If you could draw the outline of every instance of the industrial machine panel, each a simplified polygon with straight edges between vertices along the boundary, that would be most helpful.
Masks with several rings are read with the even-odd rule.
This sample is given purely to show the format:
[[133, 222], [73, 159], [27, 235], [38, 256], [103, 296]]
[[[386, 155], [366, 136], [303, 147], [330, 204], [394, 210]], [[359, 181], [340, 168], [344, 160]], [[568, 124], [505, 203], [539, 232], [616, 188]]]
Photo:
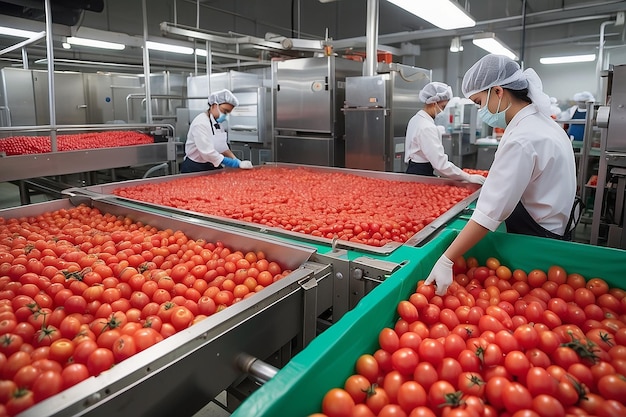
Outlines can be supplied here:
[[87, 108], [88, 119], [90, 123], [97, 123], [99, 124], [115, 120], [114, 115], [114, 103], [112, 98], [113, 94], [112, 85], [112, 78], [110, 74], [92, 73], [94, 74], [86, 74], [88, 103]]
[[333, 112], [333, 82], [331, 75], [333, 62], [331, 58], [303, 58], [276, 62], [276, 128], [289, 130], [330, 133], [334, 132], [335, 119]]
[[385, 118], [389, 117], [386, 109], [379, 109], [373, 108], [360, 111], [354, 111], [350, 109], [346, 109], [345, 113], [346, 127], [346, 165], [354, 169], [361, 169], [381, 171], [392, 171], [392, 150], [387, 148], [388, 143], [380, 139], [387, 136]]
[[[123, 120], [129, 123], [138, 122], [142, 113], [142, 104], [138, 101], [128, 99], [131, 94], [140, 94], [145, 93], [145, 89], [142, 85], [138, 76], [132, 75], [113, 74], [111, 77], [111, 82], [113, 109], [113, 120]], [[133, 121], [130, 115], [137, 115], [137, 119]]]
[[611, 97], [610, 120], [608, 127], [607, 143], [606, 150], [610, 151], [622, 152], [626, 151], [626, 135], [624, 135], [626, 128], [626, 65], [619, 65], [614, 67], [613, 74]]
[[[54, 79], [55, 109], [56, 124], [78, 125], [87, 123], [87, 101], [85, 95], [85, 87], [82, 73], [74, 72], [54, 72]], [[32, 73], [36, 107], [37, 125], [45, 125], [50, 123], [49, 94], [48, 75], [46, 71], [33, 70]]]
[[326, 166], [334, 166], [337, 160], [343, 160], [341, 155], [336, 154], [341, 151], [332, 138], [324, 137], [288, 136], [277, 135], [276, 138], [276, 156], [279, 161], [289, 161], [289, 163]]
[[36, 124], [34, 95], [31, 72], [30, 70], [11, 68], [3, 68], [0, 72], [0, 126], [4, 127], [13, 126], [32, 126]]
[[334, 135], [343, 132], [343, 119], [340, 111], [345, 97], [345, 80], [347, 76], [359, 75], [362, 70], [362, 64], [354, 61], [332, 57], [323, 57], [319, 58], [304, 58], [274, 62], [274, 86], [276, 90], [276, 129], [283, 130], [324, 133]]
[[346, 78], [346, 90], [345, 105], [348, 107], [387, 107], [387, 81], [389, 78], [389, 74], [380, 74], [373, 76], [351, 77]]

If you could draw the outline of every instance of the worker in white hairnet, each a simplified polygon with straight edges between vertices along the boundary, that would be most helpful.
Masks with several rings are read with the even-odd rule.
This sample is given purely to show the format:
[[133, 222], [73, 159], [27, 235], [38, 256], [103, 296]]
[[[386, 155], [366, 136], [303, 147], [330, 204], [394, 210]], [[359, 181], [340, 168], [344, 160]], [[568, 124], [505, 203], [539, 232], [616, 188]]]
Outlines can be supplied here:
[[558, 105], [558, 99], [555, 97], [550, 97], [550, 117], [556, 120], [559, 118], [562, 111]]
[[504, 56], [496, 55], [487, 55], [474, 64], [465, 74], [462, 84], [463, 94], [479, 105], [479, 114], [484, 122], [491, 126], [505, 129], [488, 176], [481, 189], [475, 210], [467, 224], [435, 264], [425, 284], [437, 284], [436, 294], [444, 295], [453, 279], [453, 261], [463, 255], [490, 231], [494, 231], [505, 221], [507, 232], [566, 240], [570, 240], [578, 209], [576, 193], [576, 169], [573, 149], [566, 133], [550, 116], [550, 99], [542, 90], [542, 84], [534, 69], [522, 71], [516, 62]]
[[447, 84], [439, 82], [430, 82], [419, 92], [419, 99], [425, 104], [423, 109], [419, 110], [410, 120], [407, 126], [405, 141], [405, 162], [409, 163], [405, 173], [428, 176], [434, 176], [434, 170], [446, 177], [456, 180], [460, 180], [480, 184], [484, 183], [485, 177], [475, 174], [471, 175], [458, 167], [448, 160], [448, 156], [445, 154], [442, 142], [442, 126], [437, 126], [434, 121], [437, 114], [441, 113], [453, 95], [451, 89]]
[[[587, 114], [587, 101], [595, 101], [594, 95], [587, 91], [583, 91], [575, 94], [574, 93], [573, 100], [576, 104], [561, 113], [559, 119], [560, 121], [579, 120], [586, 120]], [[585, 123], [569, 123], [566, 127], [571, 140], [576, 141], [582, 141], [584, 136]]]
[[253, 167], [250, 161], [241, 161], [235, 157], [228, 145], [226, 131], [220, 124], [226, 121], [228, 115], [238, 104], [237, 98], [228, 90], [224, 89], [210, 94], [208, 98], [209, 109], [195, 117], [190, 125], [185, 146], [185, 157], [181, 165], [181, 173], [185, 173], [207, 171], [221, 168], [223, 166], [236, 168], [249, 169]]

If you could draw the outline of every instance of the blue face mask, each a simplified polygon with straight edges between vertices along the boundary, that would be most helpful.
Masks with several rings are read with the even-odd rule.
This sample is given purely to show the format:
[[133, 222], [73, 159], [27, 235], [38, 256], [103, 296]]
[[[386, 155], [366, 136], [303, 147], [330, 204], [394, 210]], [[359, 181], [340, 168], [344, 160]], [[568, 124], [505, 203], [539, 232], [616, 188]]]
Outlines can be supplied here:
[[221, 123], [227, 120], [227, 115], [219, 111], [219, 109], [218, 108], [219, 116], [216, 120], [217, 123]]
[[498, 112], [501, 102], [501, 97], [498, 103], [498, 106], [495, 113], [491, 113], [488, 108], [489, 101], [491, 88], [490, 87], [488, 94], [485, 106], [479, 109], [477, 113], [485, 123], [492, 127], [502, 128], [506, 128], [507, 124], [505, 116], [506, 116], [506, 111], [511, 107], [511, 103], [506, 109]]

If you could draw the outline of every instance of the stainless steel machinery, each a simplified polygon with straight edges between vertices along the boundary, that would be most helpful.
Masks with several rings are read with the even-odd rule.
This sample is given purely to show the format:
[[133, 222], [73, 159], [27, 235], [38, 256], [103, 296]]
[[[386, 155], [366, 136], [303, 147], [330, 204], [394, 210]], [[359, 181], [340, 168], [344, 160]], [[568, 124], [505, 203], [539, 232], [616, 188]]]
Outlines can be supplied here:
[[272, 66], [275, 118], [275, 161], [282, 162], [327, 166], [343, 167], [345, 163], [344, 129], [344, 115], [342, 111], [346, 90], [346, 78], [362, 74], [362, 63], [333, 56], [304, 58], [281, 61], [273, 61]]
[[[595, 187], [595, 195], [592, 222], [591, 244], [598, 244], [602, 228], [606, 230], [606, 240], [608, 246], [626, 249], [626, 137], [624, 133], [626, 129], [626, 65], [617, 65], [606, 73], [605, 94], [607, 98], [607, 106], [593, 107], [593, 112], [588, 104], [587, 127], [596, 124], [601, 128], [600, 154], [597, 185]], [[592, 129], [585, 129], [585, 133], [583, 153], [588, 152], [591, 141], [589, 136]]]
[[457, 166], [463, 168], [475, 168], [477, 165], [477, 151], [476, 140], [481, 131], [481, 122], [477, 115], [478, 108], [474, 103], [469, 100], [461, 100], [453, 106], [448, 106], [445, 110], [443, 115], [444, 121], [443, 125], [446, 130], [446, 134], [443, 139], [444, 150], [449, 157], [449, 160]]
[[[86, 73], [66, 71], [55, 71], [55, 108], [56, 124], [64, 125], [98, 124], [115, 122], [146, 123], [145, 109], [146, 107], [145, 84], [143, 75], [106, 73]], [[15, 68], [2, 68], [0, 72], [0, 127], [45, 125], [49, 123], [48, 80], [46, 71]], [[150, 74], [153, 120], [159, 123], [176, 124], [176, 109], [181, 107], [186, 94], [185, 78], [182, 74], [162, 73]]]
[[377, 75], [371, 76], [347, 77], [346, 82], [346, 102], [344, 108], [346, 129], [345, 142], [347, 168], [395, 172], [405, 172], [404, 153], [406, 127], [410, 119], [420, 109], [419, 92], [431, 79], [431, 70], [395, 64], [381, 64]]

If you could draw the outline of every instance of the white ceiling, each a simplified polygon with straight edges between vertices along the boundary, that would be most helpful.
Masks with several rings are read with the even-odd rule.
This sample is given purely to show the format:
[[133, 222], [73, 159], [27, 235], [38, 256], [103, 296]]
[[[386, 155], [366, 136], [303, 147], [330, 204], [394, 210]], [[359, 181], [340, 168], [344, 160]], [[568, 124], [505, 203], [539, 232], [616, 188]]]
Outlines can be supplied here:
[[[379, 0], [379, 44], [399, 48], [402, 42], [410, 42], [424, 51], [448, 48], [452, 37], [459, 36], [467, 43], [476, 32], [492, 31], [514, 49], [519, 50], [554, 45], [564, 45], [586, 52], [597, 48], [601, 23], [615, 19], [618, 12], [626, 10], [626, 0], [459, 0], [459, 4], [467, 9], [477, 22], [476, 27], [451, 31], [443, 31], [383, 0]], [[162, 37], [159, 26], [161, 22], [177, 23], [231, 37], [246, 35], [262, 38], [269, 32], [292, 38], [323, 39], [326, 34], [343, 46], [348, 45], [362, 48], [366, 30], [367, 0], [219, 0], [145, 0], [147, 5], [147, 29], [150, 38]], [[98, 13], [87, 11], [80, 13], [76, 25], [55, 24], [53, 30], [55, 37], [55, 59], [77, 59], [124, 63], [141, 64], [142, 55], [140, 47], [129, 47], [121, 55], [85, 49], [63, 50], [60, 46], [61, 37], [90, 28], [140, 40], [143, 35], [142, 0], [105, 0], [103, 12]], [[32, 5], [43, 1], [23, 0], [0, 0], [0, 25], [21, 26], [26, 29], [39, 30], [43, 27], [40, 14], [39, 20], [23, 18], [34, 15]], [[161, 53], [151, 53], [152, 64], [166, 66], [192, 68], [196, 65], [193, 58]], [[609, 26], [606, 32], [607, 46], [624, 44], [624, 26]], [[26, 47], [29, 60], [34, 61], [46, 56], [45, 41]], [[23, 55], [18, 50], [0, 57], [0, 63], [18, 65]], [[23, 15], [19, 17], [5, 15], [3, 4], [22, 5]], [[237, 51], [241, 54], [256, 54], [266, 60], [271, 54], [258, 49]], [[0, 37], [0, 50], [15, 44], [20, 39]], [[87, 0], [50, 0], [54, 3], [85, 4]], [[232, 47], [216, 45], [213, 50], [227, 49], [230, 53], [235, 53]], [[221, 58], [216, 60], [216, 64], [230, 62]]]

